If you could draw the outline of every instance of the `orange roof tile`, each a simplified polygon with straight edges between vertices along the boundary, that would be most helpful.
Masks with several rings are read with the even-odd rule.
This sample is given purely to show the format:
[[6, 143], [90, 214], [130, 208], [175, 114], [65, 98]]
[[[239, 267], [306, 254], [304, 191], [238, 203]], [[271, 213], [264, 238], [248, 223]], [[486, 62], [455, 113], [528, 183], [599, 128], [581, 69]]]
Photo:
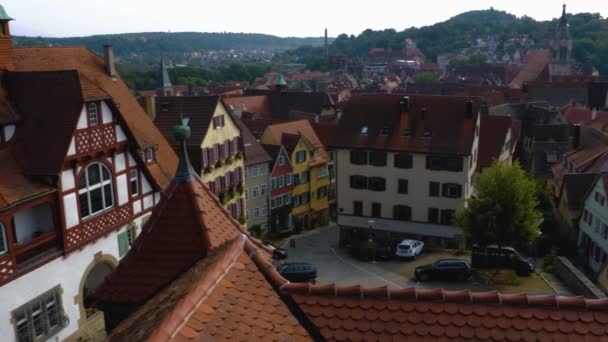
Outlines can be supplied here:
[[265, 129], [273, 138], [275, 144], [282, 144], [282, 139], [286, 134], [291, 135], [302, 135], [315, 149], [319, 149], [319, 156], [315, 158], [315, 164], [327, 162], [328, 156], [325, 147], [321, 142], [312, 126], [308, 120], [300, 120], [294, 121], [270, 125]]
[[531, 50], [526, 57], [526, 61], [521, 70], [511, 82], [509, 85], [510, 87], [519, 89], [523, 87], [524, 83], [536, 81], [543, 72], [547, 67], [550, 61], [551, 56], [549, 51], [545, 50]]

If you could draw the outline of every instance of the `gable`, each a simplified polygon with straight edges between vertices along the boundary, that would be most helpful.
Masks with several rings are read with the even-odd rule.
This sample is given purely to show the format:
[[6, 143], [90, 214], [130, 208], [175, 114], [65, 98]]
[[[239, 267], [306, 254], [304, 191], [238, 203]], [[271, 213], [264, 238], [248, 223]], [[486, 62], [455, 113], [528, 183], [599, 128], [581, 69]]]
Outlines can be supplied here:
[[[238, 126], [234, 121], [222, 101], [217, 101], [216, 105], [207, 130], [200, 145], [201, 148], [206, 148], [214, 145], [215, 144], [221, 144], [228, 140], [231, 141], [236, 137], [240, 137], [240, 130]], [[216, 129], [213, 125], [213, 118], [219, 117], [223, 115], [224, 126]]]

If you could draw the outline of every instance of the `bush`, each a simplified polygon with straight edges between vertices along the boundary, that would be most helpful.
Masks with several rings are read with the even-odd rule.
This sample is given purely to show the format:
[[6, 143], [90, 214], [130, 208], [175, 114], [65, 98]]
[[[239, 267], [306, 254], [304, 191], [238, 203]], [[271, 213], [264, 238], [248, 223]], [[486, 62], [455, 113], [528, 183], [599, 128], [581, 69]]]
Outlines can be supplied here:
[[550, 273], [554, 273], [555, 271], [556, 265], [557, 251], [554, 247], [544, 258], [543, 267], [542, 267], [544, 272]]
[[350, 247], [350, 254], [355, 258], [362, 261], [372, 261], [375, 257], [377, 247], [374, 242], [354, 240]]
[[257, 224], [255, 225], [253, 225], [249, 230], [254, 237], [261, 237], [262, 234], [261, 225]]

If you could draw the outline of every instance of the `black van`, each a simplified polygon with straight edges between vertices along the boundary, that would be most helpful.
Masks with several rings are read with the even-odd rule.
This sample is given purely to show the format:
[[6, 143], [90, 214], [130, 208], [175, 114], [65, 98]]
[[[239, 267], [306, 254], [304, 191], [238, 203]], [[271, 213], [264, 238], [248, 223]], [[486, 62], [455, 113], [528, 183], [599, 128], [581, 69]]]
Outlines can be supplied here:
[[473, 268], [486, 268], [509, 269], [515, 270], [518, 275], [530, 275], [534, 270], [534, 266], [525, 259], [512, 247], [499, 247], [496, 245], [490, 245], [485, 248], [474, 246], [471, 261]]

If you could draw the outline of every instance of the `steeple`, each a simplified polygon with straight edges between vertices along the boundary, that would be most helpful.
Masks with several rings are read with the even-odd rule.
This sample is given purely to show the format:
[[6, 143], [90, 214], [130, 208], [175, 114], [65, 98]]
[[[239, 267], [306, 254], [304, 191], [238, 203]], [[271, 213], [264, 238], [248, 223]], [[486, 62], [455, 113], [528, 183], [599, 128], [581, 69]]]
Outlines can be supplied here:
[[172, 95], [172, 86], [168, 72], [168, 69], [164, 61], [164, 59], [162, 55], [161, 54], [160, 65], [160, 89], [161, 95], [165, 96], [169, 96]]
[[281, 91], [287, 89], [288, 87], [286, 82], [284, 78], [281, 70], [279, 68], [278, 76], [277, 80], [275, 84], [275, 88], [277, 91]]
[[562, 14], [559, 20], [558, 29], [566, 28], [567, 29], [569, 25], [568, 24], [566, 16], [566, 4], [563, 4], [563, 9]]
[[182, 116], [184, 115], [180, 115], [180, 124], [174, 127], [173, 132], [175, 140], [179, 143], [179, 149], [178, 153], [179, 161], [178, 166], [173, 182], [180, 183], [185, 183], [193, 181], [196, 174], [191, 165], [189, 159], [186, 145], [186, 141], [190, 136], [190, 129], [188, 125], [189, 119]]

